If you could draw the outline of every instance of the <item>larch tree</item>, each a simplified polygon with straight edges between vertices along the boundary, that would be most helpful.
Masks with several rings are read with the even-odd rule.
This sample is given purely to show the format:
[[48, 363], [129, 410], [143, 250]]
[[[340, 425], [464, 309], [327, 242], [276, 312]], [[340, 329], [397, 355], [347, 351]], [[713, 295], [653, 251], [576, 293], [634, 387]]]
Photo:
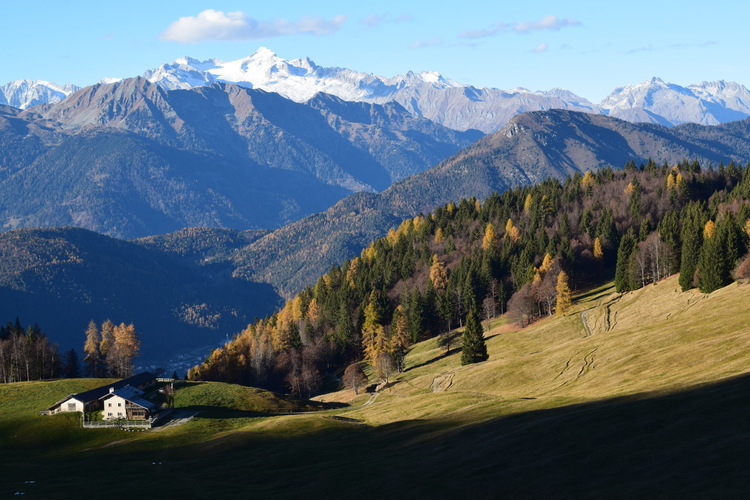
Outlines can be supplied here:
[[114, 375], [118, 377], [127, 377], [132, 375], [134, 357], [137, 357], [140, 351], [140, 343], [133, 324], [126, 325], [124, 322], [119, 325], [114, 327], [114, 339], [113, 344], [107, 355], [107, 362]]
[[484, 334], [479, 315], [476, 309], [472, 308], [467, 316], [465, 329], [462, 336], [462, 347], [461, 364], [464, 365], [484, 361], [489, 358], [484, 338]]
[[104, 376], [111, 375], [114, 369], [110, 364], [110, 351], [112, 350], [114, 343], [114, 334], [115, 324], [110, 320], [108, 319], [102, 323], [100, 332], [101, 336], [100, 339], [99, 350], [103, 366], [101, 375]]
[[494, 225], [489, 222], [486, 227], [482, 243], [482, 249], [486, 251], [494, 247], [495, 243], [497, 237]]
[[101, 341], [101, 337], [99, 329], [95, 322], [92, 319], [89, 323], [85, 333], [86, 337], [84, 345], [84, 361], [86, 373], [89, 377], [99, 377], [103, 376], [102, 370], [103, 366], [103, 358], [100, 349]]
[[556, 289], [557, 294], [555, 314], [558, 315], [562, 315], [570, 308], [572, 304], [571, 291], [569, 285], [569, 278], [566, 272], [561, 270], [558, 275]]
[[599, 237], [596, 237], [594, 241], [593, 248], [593, 255], [594, 259], [601, 262], [604, 256], [602, 245]]

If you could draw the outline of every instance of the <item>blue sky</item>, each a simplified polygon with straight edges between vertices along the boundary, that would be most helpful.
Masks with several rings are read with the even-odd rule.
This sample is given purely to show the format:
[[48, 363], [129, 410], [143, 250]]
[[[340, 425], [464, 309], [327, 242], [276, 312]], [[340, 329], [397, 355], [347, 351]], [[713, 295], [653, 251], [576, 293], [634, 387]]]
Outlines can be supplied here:
[[389, 77], [409, 71], [435, 71], [462, 83], [505, 89], [521, 87], [542, 91], [561, 86], [597, 103], [617, 86], [642, 82], [653, 76], [681, 85], [722, 79], [750, 86], [749, 45], [745, 27], [750, 9], [745, 3], [724, 4], [712, 10], [712, 4], [668, 1], [592, 2], [463, 0], [459, 2], [395, 1], [364, 2], [344, 1], [307, 2], [207, 1], [154, 1], [106, 2], [85, 0], [65, 3], [41, 1], [4, 3], [0, 8], [2, 18], [0, 84], [23, 78], [89, 85], [106, 76], [129, 77], [185, 55], [200, 59], [216, 58], [226, 60], [242, 58], [264, 45], [286, 59], [308, 56], [320, 66], [339, 66]]

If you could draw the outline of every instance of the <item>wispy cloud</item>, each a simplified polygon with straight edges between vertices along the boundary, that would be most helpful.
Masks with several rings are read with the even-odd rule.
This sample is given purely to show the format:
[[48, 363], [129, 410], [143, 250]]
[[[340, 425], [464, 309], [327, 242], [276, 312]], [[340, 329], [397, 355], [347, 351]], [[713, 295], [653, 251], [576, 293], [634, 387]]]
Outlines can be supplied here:
[[468, 30], [461, 32], [459, 36], [466, 39], [481, 38], [487, 37], [494, 36], [508, 30], [508, 25], [500, 22], [495, 22], [490, 28], [478, 30]]
[[395, 16], [388, 14], [377, 15], [373, 14], [368, 15], [359, 22], [369, 28], [375, 28], [386, 23], [396, 23], [394, 24], [413, 21], [413, 16], [406, 14]]
[[418, 40], [409, 45], [409, 48], [413, 49], [438, 46], [443, 44], [443, 40], [438, 37], [434, 37], [424, 40]]
[[543, 43], [541, 44], [540, 44], [532, 50], [530, 51], [533, 53], [539, 53], [546, 52], [549, 48], [547, 43]]
[[517, 23], [513, 28], [516, 33], [527, 33], [533, 31], [558, 31], [563, 28], [567, 27], [580, 26], [583, 24], [579, 21], [571, 18], [564, 19], [554, 15], [548, 15], [536, 21], [526, 21]]
[[242, 41], [275, 37], [297, 34], [325, 35], [336, 32], [345, 21], [347, 16], [340, 15], [328, 20], [314, 16], [300, 18], [297, 22], [281, 18], [269, 21], [257, 20], [240, 11], [226, 12], [209, 9], [201, 12], [196, 16], [182, 17], [168, 26], [160, 36], [162, 40], [190, 43], [219, 40], [226, 41]]
[[521, 34], [536, 31], [558, 31], [566, 27], [581, 26], [581, 22], [575, 19], [569, 18], [563, 18], [553, 15], [548, 15], [536, 21], [524, 21], [513, 24], [504, 23], [499, 21], [492, 24], [489, 28], [477, 30], [466, 30], [460, 33], [459, 36], [466, 39], [490, 37], [511, 31]]

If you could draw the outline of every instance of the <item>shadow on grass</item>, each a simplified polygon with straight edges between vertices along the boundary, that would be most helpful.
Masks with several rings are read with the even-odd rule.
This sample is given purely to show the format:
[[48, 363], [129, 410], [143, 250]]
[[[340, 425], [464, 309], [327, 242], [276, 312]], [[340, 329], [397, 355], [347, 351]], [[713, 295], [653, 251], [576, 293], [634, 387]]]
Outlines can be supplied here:
[[449, 356], [455, 352], [461, 351], [457, 348], [455, 349], [451, 349], [440, 354], [440, 355], [430, 359], [424, 362], [414, 365], [404, 369], [404, 372], [408, 372], [412, 370], [426, 366], [441, 360]]
[[249, 432], [223, 434], [200, 444], [170, 446], [167, 440], [157, 449], [131, 449], [126, 453], [81, 454], [55, 460], [47, 456], [5, 453], [3, 475], [14, 480], [37, 478], [35, 495], [59, 499], [73, 487], [103, 488], [119, 482], [155, 496], [205, 498], [240, 496], [250, 491], [262, 498], [303, 497], [317, 491], [321, 497], [334, 492], [336, 497], [381, 498], [387, 493], [402, 498], [458, 498], [470, 493], [473, 498], [633, 498], [744, 498], [750, 489], [750, 418], [750, 377], [742, 376], [672, 394], [652, 393], [511, 415], [473, 424], [447, 418], [431, 420], [405, 420], [377, 427], [360, 426], [330, 418], [301, 420], [299, 428], [277, 432]]

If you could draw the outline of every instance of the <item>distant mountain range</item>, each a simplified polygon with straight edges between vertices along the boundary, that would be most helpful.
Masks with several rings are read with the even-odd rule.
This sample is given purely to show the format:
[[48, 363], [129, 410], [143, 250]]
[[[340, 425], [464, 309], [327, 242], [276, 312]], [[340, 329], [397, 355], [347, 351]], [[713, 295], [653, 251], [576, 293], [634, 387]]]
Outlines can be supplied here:
[[276, 94], [222, 83], [185, 90], [167, 90], [139, 77], [110, 84], [99, 84], [79, 90], [56, 104], [37, 106], [24, 111], [0, 105], [0, 225], [4, 228], [72, 225], [119, 237], [130, 238], [174, 231], [189, 226], [212, 226], [242, 228], [273, 228], [325, 209], [354, 191], [381, 191], [399, 180], [426, 169], [481, 137], [480, 131], [458, 132], [412, 114], [396, 103], [375, 104], [347, 102], [323, 93], [301, 104]]
[[[619, 87], [597, 105], [566, 90], [532, 91], [521, 88], [506, 90], [474, 87], [456, 82], [433, 72], [409, 73], [390, 78], [386, 78], [348, 69], [319, 67], [308, 58], [288, 60], [279, 57], [267, 48], [261, 48], [246, 58], [227, 62], [216, 59], [201, 61], [184, 57], [144, 72], [143, 77], [167, 90], [186, 89], [211, 85], [220, 82], [274, 92], [300, 103], [307, 102], [320, 92], [334, 95], [346, 101], [377, 103], [397, 102], [413, 113], [457, 130], [477, 129], [487, 133], [498, 132], [512, 117], [524, 112], [551, 109], [563, 109], [609, 115], [634, 122], [644, 122], [672, 126], [687, 122], [709, 125], [742, 119], [750, 116], [750, 91], [742, 85], [731, 82], [705, 82], [684, 87], [653, 78], [640, 84]], [[0, 102], [24, 109], [42, 102], [47, 94], [53, 103], [64, 97], [64, 89], [49, 82], [9, 82], [0, 93]]]

